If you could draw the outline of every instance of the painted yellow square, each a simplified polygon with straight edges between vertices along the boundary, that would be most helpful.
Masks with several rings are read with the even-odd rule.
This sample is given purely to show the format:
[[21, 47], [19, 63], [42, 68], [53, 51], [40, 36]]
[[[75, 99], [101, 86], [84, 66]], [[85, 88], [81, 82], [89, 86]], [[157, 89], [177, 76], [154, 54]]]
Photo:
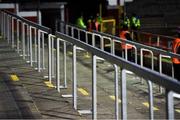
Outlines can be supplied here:
[[12, 81], [19, 81], [19, 77], [18, 79], [17, 75], [10, 75]]
[[89, 94], [87, 91], [82, 88], [78, 88], [78, 91], [82, 93], [81, 94], [85, 95], [83, 96], [88, 96]]
[[55, 88], [55, 86], [51, 83], [48, 81], [43, 82], [45, 83], [47, 87], [51, 88]]
[[[142, 103], [143, 105], [149, 108], [149, 103], [147, 102]], [[159, 110], [157, 107], [153, 107], [154, 112], [155, 111]]]
[[175, 109], [176, 112], [180, 113], [180, 109]]
[[[113, 96], [109, 96], [111, 99], [115, 101], [115, 96], [111, 95]], [[118, 99], [118, 102], [121, 103], [121, 101], [122, 100]]]

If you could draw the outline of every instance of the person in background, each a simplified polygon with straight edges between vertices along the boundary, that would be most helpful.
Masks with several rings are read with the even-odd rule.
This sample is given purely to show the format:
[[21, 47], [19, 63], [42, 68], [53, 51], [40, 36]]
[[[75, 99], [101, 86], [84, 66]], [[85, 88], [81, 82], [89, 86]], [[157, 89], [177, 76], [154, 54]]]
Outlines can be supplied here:
[[81, 15], [77, 20], [77, 26], [83, 29], [86, 29], [86, 26], [83, 20], [84, 20], [83, 16]]
[[[127, 25], [123, 25], [122, 31], [120, 32], [119, 37], [123, 40], [132, 40], [131, 35], [130, 37], [130, 32], [128, 30], [128, 26]], [[132, 61], [132, 51], [133, 47], [130, 45], [126, 45], [123, 41], [121, 44], [121, 47], [124, 53], [125, 53], [125, 49], [127, 49], [127, 53], [128, 57], [127, 57], [129, 61]]]
[[93, 20], [93, 16], [90, 16], [90, 17], [87, 22], [88, 24], [87, 28], [89, 32], [90, 31], [91, 32], [92, 31], [94, 26], [92, 25], [94, 24]]
[[120, 25], [120, 29], [123, 29], [123, 26], [127, 26], [129, 30], [130, 26], [130, 18], [129, 20], [128, 16], [124, 15], [124, 13], [122, 13], [121, 18]]
[[[174, 76], [179, 82], [180, 80], [180, 59], [178, 58], [172, 58], [172, 60], [174, 71]], [[179, 54], [180, 56], [180, 28], [179, 26], [177, 31], [178, 37], [173, 41], [172, 48], [172, 52], [176, 54]]]
[[135, 13], [133, 13], [130, 20], [130, 26], [131, 30], [134, 32], [134, 38], [132, 38], [138, 41], [138, 37], [137, 30], [139, 30], [141, 26], [140, 20]]
[[101, 30], [102, 18], [99, 14], [98, 12], [96, 15], [95, 21], [95, 25], [96, 31], [100, 31]]
[[141, 26], [140, 21], [140, 20], [135, 13], [133, 13], [130, 20], [130, 25], [132, 30], [136, 30], [140, 29]]

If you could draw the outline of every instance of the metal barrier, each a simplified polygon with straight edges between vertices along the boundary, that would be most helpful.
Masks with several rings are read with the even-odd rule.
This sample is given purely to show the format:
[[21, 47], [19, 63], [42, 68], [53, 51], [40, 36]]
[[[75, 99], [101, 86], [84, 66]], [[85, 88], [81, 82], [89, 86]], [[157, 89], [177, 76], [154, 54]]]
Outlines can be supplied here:
[[[141, 56], [140, 52], [137, 51], [141, 51], [141, 47], [142, 48], [146, 49], [150, 51], [154, 54], [154, 58], [159, 59], [159, 55], [161, 54], [162, 55], [171, 56], [171, 58], [174, 57], [180, 58], [180, 55], [174, 54], [168, 51], [168, 52], [165, 50], [158, 48], [153, 47], [146, 45], [141, 44], [134, 41], [128, 41], [128, 39], [125, 43], [125, 44], [133, 46], [135, 58], [133, 59], [135, 59], [135, 63], [141, 64], [137, 62], [139, 61], [138, 60], [142, 57]], [[91, 31], [93, 32], [86, 31], [86, 34], [90, 35], [91, 34], [93, 38], [92, 39], [92, 43], [91, 45], [97, 46], [95, 47], [102, 49], [103, 51], [105, 46], [104, 42], [104, 38], [108, 38], [109, 41], [110, 39], [110, 46], [107, 47], [110, 47], [111, 53], [115, 52], [117, 48], [115, 43], [112, 42], [115, 41], [122, 41], [118, 43], [122, 44], [121, 43], [125, 41], [123, 41], [118, 37], [103, 33], [102, 33], [95, 31]], [[72, 28], [74, 30], [80, 31], [81, 29], [75, 26], [73, 26], [70, 24], [65, 24], [64, 22], [64, 25], [66, 29], [67, 33], [65, 34], [69, 33], [69, 28], [72, 32]], [[171, 39], [172, 39], [172, 37], [164, 36], [159, 35], [158, 37], [157, 35], [157, 40], [160, 40], [160, 37], [165, 37]], [[127, 49], [124, 50], [125, 54], [124, 58], [127, 58]], [[87, 40], [87, 36], [85, 40], [85, 41], [89, 43], [89, 40]], [[159, 62], [156, 63], [157, 64], [156, 66], [159, 66]], [[120, 50], [118, 51], [122, 52], [124, 51]], [[154, 64], [153, 66], [155, 66], [155, 64], [154, 63], [156, 62], [152, 63]], [[138, 59], [138, 55], [140, 56]], [[71, 36], [74, 38], [76, 37]], [[100, 42], [97, 41], [101, 40], [100, 41]], [[152, 35], [154, 35], [153, 33]], [[159, 44], [158, 42], [157, 44]], [[123, 53], [122, 54], [123, 56]]]
[[[1, 32], [3, 36], [4, 39], [7, 39], [8, 42], [11, 46], [13, 48], [23, 57], [23, 59], [30, 63], [30, 65], [36, 67], [34, 68], [38, 70], [38, 72], [43, 71], [44, 68], [45, 70], [45, 57], [44, 52], [45, 48], [44, 46], [45, 38], [44, 34], [48, 34], [52, 31], [50, 29], [43, 26], [38, 25], [25, 19], [15, 15], [9, 12], [5, 11], [1, 11], [1, 23], [2, 21], [1, 28]], [[32, 31], [34, 31], [34, 34], [32, 34]], [[16, 34], [15, 32], [16, 29]], [[34, 44], [34, 48], [33, 46]], [[34, 55], [33, 53], [34, 51]], [[34, 57], [34, 61], [33, 59]]]
[[[77, 82], [76, 75], [77, 77], [76, 62], [76, 46], [82, 47], [84, 49], [92, 53], [93, 57], [92, 56], [93, 64], [92, 69], [93, 73], [93, 77], [92, 82], [93, 83], [92, 88], [93, 92], [92, 101], [92, 111], [93, 119], [97, 119], [97, 90], [96, 85], [97, 80], [96, 75], [96, 56], [98, 56], [106, 60], [107, 60], [113, 64], [117, 65], [121, 67], [121, 79], [122, 91], [121, 89], [122, 100], [121, 107], [122, 111], [121, 118], [123, 119], [127, 119], [127, 107], [126, 88], [126, 70], [128, 70], [132, 71], [138, 75], [139, 76], [143, 77], [148, 80], [149, 88], [150, 113], [150, 119], [153, 119], [154, 116], [153, 111], [153, 95], [151, 82], [153, 82], [163, 86], [167, 89], [171, 91], [175, 91], [179, 93], [180, 92], [178, 88], [180, 84], [179, 82], [177, 82], [171, 78], [163, 75], [161, 75], [156, 72], [143, 67], [139, 66], [138, 65], [127, 61], [119, 57], [114, 56], [107, 52], [103, 51], [85, 43], [73, 38], [61, 33], [57, 32], [56, 31], [56, 36], [61, 40], [69, 42], [72, 44], [73, 44], [73, 105], [76, 110], [77, 108]], [[118, 109], [117, 102], [117, 98], [115, 102], [116, 104], [115, 108], [116, 110], [116, 117], [118, 116], [117, 107]], [[169, 115], [169, 119], [173, 118], [172, 114], [170, 117]], [[116, 73], [115, 77], [116, 75], [115, 79], [118, 79]], [[167, 115], [169, 112], [171, 111], [167, 111]], [[166, 96], [169, 97], [170, 97], [170, 95]], [[117, 84], [117, 80], [116, 83], [114, 84]]]
[[[92, 119], [97, 119], [97, 71], [96, 64], [97, 66], [97, 57], [100, 57], [109, 62], [114, 66], [115, 76], [114, 74], [115, 107], [114, 105], [115, 113], [115, 118], [119, 120], [119, 105], [118, 100], [119, 96], [118, 89], [118, 81], [120, 78], [121, 92], [121, 119], [128, 119], [127, 110], [127, 101], [128, 103], [127, 94], [127, 88], [126, 81], [127, 83], [126, 72], [127, 70], [131, 71], [140, 77], [144, 78], [148, 82], [149, 104], [150, 102], [149, 113], [150, 113], [149, 118], [152, 119], [154, 118], [153, 107], [153, 97], [152, 82], [162, 86], [166, 89], [166, 105], [167, 109], [166, 113], [168, 119], [174, 119], [174, 114], [172, 111], [174, 106], [173, 101], [173, 92], [180, 93], [180, 83], [171, 77], [166, 76], [155, 71], [141, 66], [137, 64], [137, 57], [135, 57], [135, 63], [131, 62], [127, 60], [127, 47], [126, 49], [125, 58], [120, 57], [115, 55], [115, 44], [116, 42], [120, 43], [125, 42], [126, 45], [133, 45], [135, 52], [135, 56], [137, 56], [138, 49], [139, 51], [147, 50], [153, 54], [156, 53], [164, 55], [168, 55], [172, 57], [176, 57], [180, 58], [180, 56], [175, 54], [171, 53], [155, 48], [147, 46], [131, 41], [124, 41], [117, 37], [102, 33], [92, 32], [92, 40], [92, 44], [88, 44], [89, 39], [83, 40], [86, 42], [82, 42], [81, 40], [74, 37], [74, 30], [81, 31], [73, 26], [64, 27], [67, 35], [56, 31], [56, 35], [50, 34], [50, 29], [36, 24], [28, 21], [22, 18], [8, 12], [1, 12], [1, 32], [3, 36], [12, 47], [17, 47], [17, 51], [23, 55], [23, 59], [30, 60], [31, 65], [36, 67], [40, 73], [45, 67], [44, 62], [44, 48], [45, 50], [44, 44], [45, 34], [48, 34], [48, 78], [51, 83], [54, 75], [57, 90], [60, 92], [61, 87], [62, 88], [60, 80], [61, 76], [61, 68], [60, 64], [62, 60], [61, 61], [60, 54], [61, 50], [60, 44], [63, 43], [63, 54], [64, 58], [62, 63], [64, 64], [63, 71], [65, 83], [62, 87], [67, 87], [66, 78], [67, 67], [66, 64], [66, 51], [67, 43], [71, 44], [73, 49], [72, 70], [72, 88], [73, 105], [74, 109], [78, 110], [77, 101], [77, 67], [76, 65], [77, 61], [76, 48], [80, 47], [92, 54], [92, 91], [92, 102], [91, 100], [92, 108], [88, 113], [92, 113]], [[104, 51], [104, 38], [108, 38], [111, 42], [111, 52]], [[35, 58], [33, 62], [33, 59], [33, 41], [32, 43], [33, 30], [34, 28], [34, 34], [38, 36], [34, 38], [34, 43], [36, 43], [34, 49], [36, 55], [37, 53], [37, 62]], [[18, 26], [21, 25], [22, 29], [17, 28], [17, 36], [16, 34], [17, 42], [15, 39], [14, 29], [12, 21], [15, 22]], [[20, 45], [18, 41], [18, 36], [22, 36], [21, 37], [22, 44]], [[100, 42], [98, 43], [95, 38], [96, 34], [100, 38]], [[118, 70], [119, 65], [121, 73], [119, 79]], [[91, 33], [83, 30], [86, 35]], [[78, 38], [81, 38], [79, 31]], [[18, 46], [14, 45], [14, 40], [17, 45]], [[56, 42], [56, 50], [54, 44]], [[27, 32], [25, 38], [25, 31]], [[143, 57], [142, 53], [140, 57]], [[33, 63], [34, 61], [36, 64], [34, 65]], [[35, 48], [37, 44], [37, 49]]]
[[[140, 50], [141, 66], [142, 67], [143, 60], [142, 58], [143, 56], [142, 51], [146, 50], [146, 51], [150, 52], [152, 56], [151, 63], [152, 70], [154, 71], [154, 54], [158, 54], [169, 55], [172, 57], [178, 57], [179, 59], [179, 55], [174, 54], [169, 52], [164, 51], [164, 50], [148, 46], [133, 42], [134, 41], [125, 41], [127, 45], [133, 45], [133, 47], [135, 50], [135, 63], [137, 63], [137, 54], [138, 50]], [[93, 36], [97, 35], [100, 39], [101, 40], [103, 40], [103, 38], [109, 38], [109, 39], [111, 42], [111, 48], [112, 52], [110, 53], [114, 54], [115, 48], [115, 42], [122, 43], [122, 41], [119, 37], [118, 39], [117, 37], [102, 33], [99, 33], [95, 31], [93, 31], [92, 36], [95, 35]], [[151, 80], [150, 82], [148, 79], [147, 84], [148, 82], [149, 96], [150, 110], [150, 117], [152, 120], [154, 116], [153, 107], [153, 93]], [[98, 43], [95, 44], [95, 37], [92, 37], [93, 42], [92, 43], [93, 48], [101, 49], [101, 50], [105, 52], [103, 48], [104, 47], [97, 47], [97, 45]], [[73, 54], [76, 54], [75, 48], [76, 50], [76, 45], [82, 47], [77, 43], [73, 48]], [[62, 35], [63, 34], [59, 35], [61, 33], [56, 33], [58, 34], [61, 39], [65, 40], [65, 38], [69, 36], [67, 36], [63, 35], [66, 36], [62, 38], [61, 36], [64, 36]], [[125, 51], [125, 58], [127, 61], [127, 48]], [[105, 41], [101, 41], [99, 46], [102, 46], [102, 43]], [[71, 25], [66, 25], [70, 28], [72, 27]], [[96, 114], [98, 113], [93, 113], [96, 119]], [[91, 34], [92, 33], [87, 31], [87, 34]], [[75, 77], [76, 77], [76, 73], [73, 72]], [[76, 27], [74, 25], [73, 28], [74, 29], [76, 29]], [[77, 109], [76, 103], [74, 107]], [[76, 55], [72, 57], [75, 59]], [[87, 43], [89, 40], [86, 40], [86, 44]], [[76, 93], [74, 99], [76, 99]], [[76, 86], [76, 83], [73, 84]], [[76, 100], [73, 102], [77, 102]], [[101, 57], [104, 59], [106, 58]], [[75, 64], [75, 63], [76, 62], [72, 63]], [[93, 93], [96, 94], [96, 93], [97, 92]], [[72, 37], [71, 39], [73, 39]], [[74, 39], [76, 39], [75, 37]], [[86, 50], [88, 50], [87, 48]], [[96, 99], [95, 97], [94, 99]], [[94, 57], [93, 58], [94, 60]], [[161, 59], [160, 60], [161, 62]], [[117, 106], [116, 107], [117, 109]]]

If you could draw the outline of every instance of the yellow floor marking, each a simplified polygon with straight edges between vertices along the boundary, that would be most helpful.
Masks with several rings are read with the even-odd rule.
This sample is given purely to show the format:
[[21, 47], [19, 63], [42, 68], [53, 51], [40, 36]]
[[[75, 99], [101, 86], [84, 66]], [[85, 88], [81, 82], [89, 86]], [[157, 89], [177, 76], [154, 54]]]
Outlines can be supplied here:
[[68, 51], [68, 55], [71, 55], [74, 54], [70, 51]]
[[83, 56], [86, 58], [90, 58], [91, 56], [87, 53]]
[[180, 113], [180, 109], [175, 109], [176, 112]]
[[[149, 103], [147, 102], [142, 103], [143, 105], [149, 108]], [[153, 107], [154, 111], [160, 110], [156, 107]]]
[[55, 86], [51, 83], [48, 81], [43, 82], [45, 83], [47, 87], [51, 88], [55, 88]]
[[87, 91], [82, 88], [78, 88], [78, 91], [82, 93], [83, 95], [88, 96], [89, 94]]
[[19, 77], [18, 79], [17, 75], [10, 75], [12, 81], [19, 81]]
[[[108, 96], [113, 100], [115, 100], [115, 96]], [[118, 102], [121, 103], [121, 101], [122, 100], [118, 99]]]

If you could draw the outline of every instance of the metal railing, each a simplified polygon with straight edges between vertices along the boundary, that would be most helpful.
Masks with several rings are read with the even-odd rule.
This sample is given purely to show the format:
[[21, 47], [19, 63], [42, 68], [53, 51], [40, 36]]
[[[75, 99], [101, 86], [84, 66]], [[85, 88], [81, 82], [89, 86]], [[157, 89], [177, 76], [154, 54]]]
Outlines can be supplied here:
[[48, 28], [29, 21], [21, 17], [15, 15], [7, 11], [1, 11], [1, 33], [3, 38], [6, 39], [13, 49], [14, 48], [17, 52], [19, 54], [23, 57], [23, 59], [27, 61], [30, 65], [35, 67], [38, 71], [39, 72], [44, 69], [45, 69], [45, 43], [45, 34], [48, 34], [52, 31]]
[[[85, 40], [82, 40], [87, 44], [99, 49], [105, 52], [102, 44], [106, 42], [103, 41], [104, 36], [105, 37], [109, 39], [110, 47], [111, 52], [110, 53], [114, 55], [115, 47], [116, 42], [120, 44], [121, 43], [123, 42], [120, 38], [106, 34], [97, 32], [96, 31], [90, 32], [87, 31], [83, 34], [91, 34], [92, 38], [92, 42], [90, 44], [87, 39], [87, 36]], [[173, 57], [177, 57], [180, 58], [180, 56], [164, 50], [157, 48], [152, 47], [150, 46], [144, 45], [131, 41], [126, 41], [126, 44], [133, 45], [133, 46], [135, 50], [135, 61], [138, 61], [137, 60], [137, 48], [140, 51], [149, 51], [147, 52], [151, 53], [151, 67], [154, 72], [154, 54], [158, 54], [160, 56], [165, 55]], [[74, 31], [81, 31], [85, 32], [85, 31], [77, 27], [67, 24], [63, 27], [67, 29], [63, 31], [66, 31], [67, 36], [71, 36], [72, 38], [76, 39], [76, 37], [74, 37]], [[149, 90], [150, 98], [149, 97], [150, 105], [150, 117], [152, 120], [153, 116], [153, 112], [152, 108], [153, 104], [152, 97], [153, 95], [152, 90], [152, 86], [151, 81], [148, 81]], [[140, 53], [141, 63], [141, 68], [143, 64], [143, 54], [142, 52]], [[100, 40], [99, 44], [98, 42], [97, 44], [96, 40], [94, 36], [98, 36], [98, 41]], [[126, 51], [124, 59], [125, 58], [127, 61], [127, 50], [126, 48], [125, 53]], [[159, 68], [162, 75], [162, 67], [160, 64], [160, 68]], [[161, 79], [163, 81], [162, 79], [158, 77], [159, 81]], [[162, 63], [161, 59], [160, 58], [160, 63]], [[75, 44], [77, 45], [81, 47], [79, 44]], [[108, 59], [103, 57], [102, 57], [104, 59]], [[81, 39], [77, 39], [78, 41]], [[85, 50], [89, 50], [89, 47], [88, 49]], [[169, 78], [172, 79], [173, 81], [173, 78]], [[81, 37], [77, 37], [80, 38], [82, 38]], [[158, 85], [161, 86], [161, 84]], [[81, 32], [76, 32], [79, 33]], [[77, 35], [79, 36], [79, 34]], [[95, 44], [96, 42], [96, 46]], [[134, 62], [136, 63], [138, 62]], [[98, 44], [100, 45], [97, 45]], [[102, 47], [99, 47], [100, 46]]]
[[[108, 34], [102, 33], [96, 31], [90, 32], [83, 29], [83, 30], [71, 24], [60, 23], [64, 26], [59, 26], [63, 28], [64, 28], [63, 32], [64, 34], [64, 30], [67, 35], [68, 35], [74, 38], [76, 38], [87, 43], [103, 50], [108, 51], [106, 50], [109, 46], [110, 52], [110, 53], [115, 54], [116, 51], [121, 52], [120, 56], [126, 59], [128, 58], [127, 49], [127, 48], [124, 50], [121, 49], [121, 44], [125, 42], [118, 37], [114, 36]], [[157, 67], [160, 66], [157, 70], [162, 73], [162, 66], [159, 64], [167, 61], [163, 61], [163, 59], [159, 59], [161, 55], [162, 56], [169, 56], [169, 58], [175, 57], [180, 58], [180, 55], [175, 54], [170, 51], [167, 51], [160, 48], [158, 48], [151, 46], [142, 44], [135, 41], [126, 41], [126, 46], [129, 45], [133, 46], [133, 48], [134, 62], [140, 64], [145, 61], [145, 63], [147, 61], [148, 57], [152, 57], [150, 58], [154, 60], [152, 61], [158, 61], [156, 62], [150, 63], [148, 64], [153, 64], [152, 67], [157, 66]], [[141, 49], [145, 49], [151, 52], [147, 53], [145, 59], [141, 59], [142, 54], [140, 53]], [[164, 36], [160, 35], [156, 36], [156, 34], [150, 34], [157, 37], [157, 40], [161, 38], [160, 37], [171, 39], [175, 39], [175, 38], [167, 36]], [[170, 58], [168, 63], [165, 64], [169, 64], [170, 68], [170, 70], [173, 66], [171, 62], [171, 60]], [[79, 34], [75, 36], [74, 33], [74, 32], [76, 32]], [[82, 37], [83, 35], [84, 33], [86, 36], [87, 37]], [[88, 35], [91, 39], [91, 42], [88, 38]], [[173, 78], [174, 75], [170, 73], [170, 74]], [[83, 38], [83, 40], [81, 39], [78, 38]], [[153, 55], [149, 54], [152, 53]], [[145, 60], [144, 61], [140, 61], [143, 60]], [[83, 34], [80, 34], [81, 33]], [[105, 38], [107, 39], [104, 39]], [[138, 62], [139, 61], [141, 62]]]
[[[148, 82], [149, 108], [149, 118], [154, 120], [153, 100], [154, 102], [153, 95], [152, 83], [156, 84], [163, 87], [166, 91], [166, 102], [167, 112], [166, 110], [167, 119], [174, 119], [174, 113], [173, 92], [180, 93], [180, 83], [171, 77], [159, 73], [155, 71], [141, 66], [137, 64], [138, 59], [138, 51], [147, 50], [151, 52], [153, 57], [154, 52], [157, 54], [180, 58], [180, 56], [160, 49], [147, 46], [131, 41], [125, 41], [115, 36], [97, 32], [89, 32], [85, 30], [82, 30], [77, 27], [71, 25], [63, 24], [63, 32], [58, 32], [54, 35], [50, 34], [50, 29], [36, 24], [8, 12], [2, 11], [0, 12], [1, 20], [1, 34], [14, 49], [21, 54], [25, 60], [30, 61], [31, 66], [37, 67], [38, 72], [43, 72], [47, 65], [48, 69], [48, 77], [50, 82], [57, 85], [55, 86], [60, 93], [60, 88], [67, 88], [67, 83], [66, 79], [67, 75], [67, 68], [66, 64], [67, 60], [66, 50], [69, 45], [72, 45], [72, 50], [73, 54], [72, 58], [72, 89], [73, 105], [74, 109], [78, 110], [77, 101], [77, 65], [77, 54], [76, 48], [79, 47], [87, 51], [92, 54], [92, 68], [91, 66], [92, 74], [92, 98], [91, 102], [92, 104], [92, 108], [89, 113], [92, 113], [92, 119], [97, 119], [98, 112], [97, 109], [97, 67], [97, 57], [100, 57], [109, 62], [113, 65], [115, 73], [114, 77], [115, 105], [114, 107], [115, 111], [115, 119], [119, 119], [119, 104], [118, 100], [119, 96], [118, 90], [119, 85], [118, 81], [120, 78], [121, 92], [121, 119], [128, 119], [127, 108], [127, 80], [126, 71], [128, 70], [133, 72], [138, 76], [144, 78]], [[126, 45], [132, 45], [134, 50], [135, 60], [134, 62], [128, 61], [127, 46], [124, 52], [126, 53], [123, 59], [122, 55], [118, 56], [115, 54], [116, 50], [116, 45], [118, 45], [125, 42]], [[45, 56], [46, 49], [44, 44], [46, 37], [46, 33], [48, 36], [48, 56], [48, 62], [45, 62], [46, 59]], [[62, 70], [64, 75], [64, 84], [63, 86], [60, 80]], [[106, 50], [106, 43], [110, 44], [110, 51]], [[60, 53], [63, 53], [63, 62], [60, 57]], [[118, 66], [121, 72], [119, 78]], [[60, 44], [63, 43], [63, 49], [61, 49]], [[56, 82], [53, 83], [53, 79]], [[15, 29], [17, 31], [15, 34]], [[60, 64], [63, 63], [63, 66]], [[15, 28], [15, 24], [17, 25]], [[35, 47], [31, 46], [35, 45]], [[66, 32], [66, 34], [63, 33]]]
[[[146, 68], [144, 68], [138, 65], [128, 61], [122, 58], [112, 55], [112, 54], [105, 51], [99, 49], [91, 45], [89, 45], [83, 42], [64, 34], [57, 32], [56, 33], [57, 38], [58, 36], [58, 40], [71, 43], [73, 46], [73, 95], [73, 104], [75, 109], [77, 109], [77, 95], [76, 91], [77, 87], [77, 81], [76, 77], [77, 73], [76, 62], [76, 46], [82, 47], [84, 49], [92, 53], [92, 59], [93, 63], [92, 68], [93, 73], [92, 86], [93, 93], [92, 100], [92, 109], [93, 119], [97, 118], [97, 96], [96, 86], [97, 82], [96, 73], [96, 56], [98, 56], [108, 61], [116, 66], [120, 66], [121, 70], [121, 96], [122, 101], [121, 106], [122, 111], [121, 118], [123, 119], [127, 119], [127, 109], [126, 86], [126, 70], [128, 70], [132, 71], [137, 75], [142, 77], [147, 80], [148, 80], [149, 86], [149, 93], [150, 113], [150, 119], [153, 119], [154, 115], [153, 114], [153, 99], [152, 86], [151, 82], [155, 83], [164, 87], [168, 90], [166, 94], [170, 101], [167, 101], [167, 103], [173, 102], [169, 99], [171, 99], [170, 95], [168, 91], [173, 91], [178, 93], [180, 92], [178, 86], [179, 88], [180, 83], [170, 77], [165, 76]], [[170, 114], [167, 119], [173, 119], [175, 115]], [[115, 109], [116, 107], [116, 116], [119, 112], [117, 109], [118, 107], [116, 103]], [[119, 79], [117, 75], [119, 73], [117, 73], [114, 78], [115, 80]], [[167, 114], [171, 112], [172, 111], [167, 111]], [[116, 68], [115, 66], [115, 70], [116, 72]], [[115, 102], [117, 103], [117, 99]], [[118, 98], [118, 96], [115, 97]]]

